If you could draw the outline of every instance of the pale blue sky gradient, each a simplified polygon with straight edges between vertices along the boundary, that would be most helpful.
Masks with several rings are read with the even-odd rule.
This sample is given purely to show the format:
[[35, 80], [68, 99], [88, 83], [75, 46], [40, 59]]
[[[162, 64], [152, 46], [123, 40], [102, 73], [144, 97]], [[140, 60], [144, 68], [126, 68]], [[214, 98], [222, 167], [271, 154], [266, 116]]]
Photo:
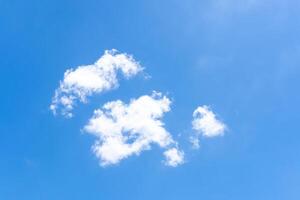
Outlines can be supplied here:
[[[300, 142], [299, 127], [300, 97], [299, 93], [300, 77], [300, 2], [295, 0], [267, 0], [257, 1], [219, 0], [153, 1], [51, 0], [0, 0], [0, 88], [1, 92], [0, 105], [0, 199], [7, 200], [111, 200], [115, 199], [146, 200], [182, 199], [197, 200], [300, 200]], [[167, 94], [173, 100], [172, 109], [164, 118], [167, 130], [179, 141], [186, 154], [186, 164], [171, 169], [162, 164], [162, 150], [156, 147], [137, 156], [132, 156], [115, 166], [101, 168], [91, 150], [95, 138], [80, 131], [91, 116], [94, 109], [102, 106], [105, 102], [120, 99], [126, 102], [145, 94], [150, 94], [153, 89]], [[140, 76], [128, 81], [121, 81], [119, 89], [91, 98], [90, 104], [77, 106], [74, 111], [75, 117], [69, 120], [53, 116], [49, 109], [53, 94], [66, 69], [80, 65], [93, 63], [102, 55], [104, 50], [113, 48], [132, 54], [143, 66], [152, 79], [146, 80]], [[229, 129], [224, 136], [211, 139], [201, 139], [201, 149], [194, 151], [188, 141], [191, 132], [192, 111], [199, 105], [209, 105], [227, 125]]]

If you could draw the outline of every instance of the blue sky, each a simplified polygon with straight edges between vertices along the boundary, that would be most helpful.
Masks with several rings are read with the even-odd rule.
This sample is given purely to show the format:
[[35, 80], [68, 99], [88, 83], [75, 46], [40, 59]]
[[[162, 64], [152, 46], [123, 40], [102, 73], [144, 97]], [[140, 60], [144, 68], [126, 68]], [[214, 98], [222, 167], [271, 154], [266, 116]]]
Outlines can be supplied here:
[[[0, 37], [1, 65], [0, 82], [1, 93], [0, 104], [0, 199], [11, 200], [20, 199], [24, 200], [107, 199], [155, 199], [252, 200], [281, 199], [298, 200], [300, 196], [300, 152], [298, 124], [299, 120], [300, 50], [299, 1], [257, 0], [169, 1], [100, 1], [92, 0], [34, 1], [0, 0]], [[99, 160], [91, 150], [96, 138], [83, 130], [96, 109], [100, 108], [106, 103], [120, 99], [127, 104], [133, 98], [151, 94], [153, 90], [159, 91], [171, 100], [170, 111], [165, 113], [162, 119], [165, 127], [184, 153], [185, 162], [177, 167], [169, 167], [163, 164], [163, 149], [154, 144], [150, 150], [141, 152], [140, 156], [132, 155], [116, 164], [104, 167], [99, 166]], [[73, 109], [74, 117], [68, 119], [60, 115], [54, 116], [49, 108], [54, 93], [68, 68], [92, 64], [102, 56], [105, 50], [114, 48], [134, 56], [150, 79], [141, 74], [126, 80], [120, 76], [119, 88], [89, 97], [88, 104], [80, 103]], [[194, 134], [191, 123], [193, 119], [192, 113], [197, 107], [208, 104], [220, 121], [224, 122], [227, 128], [223, 136], [211, 138], [200, 137], [200, 149], [193, 149], [189, 141], [190, 136]]]

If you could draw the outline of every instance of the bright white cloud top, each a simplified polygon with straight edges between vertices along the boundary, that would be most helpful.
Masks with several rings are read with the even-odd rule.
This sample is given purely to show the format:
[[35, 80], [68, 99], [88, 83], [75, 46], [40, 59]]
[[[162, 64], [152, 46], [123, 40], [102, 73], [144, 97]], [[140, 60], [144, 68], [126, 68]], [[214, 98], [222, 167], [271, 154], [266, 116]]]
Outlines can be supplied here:
[[137, 74], [143, 70], [143, 69], [135, 59], [132, 56], [125, 53], [119, 53], [115, 50], [106, 50], [104, 54], [98, 61], [91, 65], [80, 66], [75, 69], [68, 69], [64, 74], [64, 79], [60, 83], [59, 89], [56, 89], [50, 108], [54, 114], [58, 113], [58, 112], [67, 117], [72, 117], [72, 111], [75, 105], [78, 101], [81, 102], [86, 103], [88, 97], [94, 94], [98, 94], [118, 87], [119, 85], [117, 76], [120, 71], [127, 79]]
[[94, 153], [100, 160], [100, 165], [105, 166], [119, 163], [121, 160], [133, 155], [139, 155], [142, 151], [151, 149], [151, 145], [156, 144], [166, 150], [164, 154], [166, 158], [165, 164], [171, 166], [176, 166], [184, 162], [184, 154], [177, 149], [177, 143], [172, 138], [171, 134], [164, 128], [164, 124], [161, 120], [164, 114], [170, 110], [171, 101], [160, 93], [154, 92], [151, 96], [146, 95], [142, 96], [137, 99], [132, 99], [128, 105], [119, 100], [106, 103], [101, 109], [95, 110], [93, 116], [85, 127], [85, 131], [96, 136], [97, 140], [92, 148]]
[[199, 136], [202, 135], [205, 137], [213, 137], [220, 136], [224, 135], [224, 133], [226, 129], [226, 125], [216, 117], [216, 116], [211, 110], [208, 106], [204, 105], [205, 106], [200, 106], [193, 112], [193, 116], [192, 127], [196, 132], [195, 136], [191, 138], [191, 141], [194, 147], [197, 148], [199, 147]]

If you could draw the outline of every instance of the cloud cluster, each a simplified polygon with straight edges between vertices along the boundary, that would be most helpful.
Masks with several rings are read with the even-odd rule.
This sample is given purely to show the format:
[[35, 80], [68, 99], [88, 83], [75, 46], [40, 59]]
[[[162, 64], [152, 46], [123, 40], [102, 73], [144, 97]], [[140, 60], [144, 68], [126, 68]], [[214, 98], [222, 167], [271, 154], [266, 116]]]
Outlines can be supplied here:
[[[100, 165], [105, 166], [117, 164], [122, 160], [134, 155], [139, 155], [146, 150], [150, 150], [154, 144], [163, 149], [164, 161], [165, 165], [175, 167], [185, 162], [185, 153], [179, 149], [177, 142], [173, 140], [172, 136], [165, 128], [162, 119], [165, 113], [169, 112], [171, 103], [170, 99], [158, 92], [154, 92], [150, 95], [145, 95], [131, 101], [127, 104], [120, 100], [113, 101], [105, 103], [101, 108], [95, 110], [93, 115], [84, 127], [84, 131], [95, 136], [96, 140], [92, 148], [94, 153], [100, 161]], [[119, 53], [115, 50], [107, 50], [95, 64], [77, 67], [76, 69], [68, 69], [64, 75], [64, 79], [60, 82], [60, 86], [55, 91], [50, 108], [54, 114], [59, 113], [66, 117], [73, 117], [72, 111], [75, 105], [79, 102], [86, 103], [88, 98], [93, 95], [119, 87], [118, 75], [121, 74], [127, 79], [144, 70], [133, 57], [125, 53]], [[194, 148], [199, 148], [199, 136], [212, 137], [223, 135], [226, 129], [226, 125], [218, 119], [208, 106], [199, 106], [193, 113], [192, 127], [194, 131], [191, 141]]]
[[68, 69], [64, 74], [64, 79], [60, 83], [59, 89], [56, 89], [50, 108], [55, 115], [58, 112], [67, 117], [72, 117], [72, 111], [76, 102], [86, 102], [88, 97], [92, 95], [113, 89], [118, 87], [118, 80], [117, 76], [119, 71], [126, 77], [124, 78], [129, 78], [137, 74], [143, 70], [137, 61], [135, 61], [133, 57], [125, 53], [119, 53], [115, 50], [107, 50], [104, 54], [98, 61], [91, 65], [80, 66], [75, 69]]
[[132, 155], [139, 155], [142, 151], [150, 149], [152, 144], [156, 144], [160, 147], [168, 149], [164, 154], [166, 158], [166, 164], [170, 166], [176, 166], [179, 164], [183, 163], [183, 153], [177, 149], [176, 144], [172, 138], [171, 134], [164, 128], [164, 123], [160, 120], [166, 112], [170, 111], [170, 107], [171, 101], [160, 93], [155, 92], [150, 96], [146, 95], [132, 100], [128, 105], [119, 100], [106, 103], [102, 108], [95, 111], [93, 116], [85, 127], [84, 130], [96, 136], [97, 140], [93, 147], [93, 151], [100, 160], [100, 164], [104, 166], [118, 163], [122, 160]]
[[195, 136], [191, 138], [191, 141], [194, 147], [198, 148], [199, 146], [199, 136], [201, 135], [205, 137], [214, 137], [223, 135], [226, 129], [226, 125], [216, 117], [216, 116], [211, 110], [208, 106], [204, 105], [205, 106], [200, 106], [193, 112], [193, 116], [192, 127], [196, 132]]

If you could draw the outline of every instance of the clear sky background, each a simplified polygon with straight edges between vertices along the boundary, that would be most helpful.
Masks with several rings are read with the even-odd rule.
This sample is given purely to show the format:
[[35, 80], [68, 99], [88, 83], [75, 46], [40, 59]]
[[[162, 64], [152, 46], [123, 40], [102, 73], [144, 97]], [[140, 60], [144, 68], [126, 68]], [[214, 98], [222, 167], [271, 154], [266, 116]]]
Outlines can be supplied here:
[[[299, 133], [300, 37], [300, 2], [296, 0], [194, 0], [152, 1], [52, 0], [0, 0], [0, 138], [0, 199], [7, 200], [111, 200], [115, 199], [146, 200], [160, 199], [217, 200], [300, 200], [300, 137]], [[95, 108], [101, 107], [105, 102], [120, 99], [126, 102], [145, 94], [150, 94], [153, 89], [167, 94], [173, 101], [172, 110], [163, 117], [166, 128], [181, 145], [185, 152], [186, 163], [175, 168], [162, 165], [161, 149], [155, 147], [150, 151], [145, 151], [139, 156], [132, 156], [116, 165], [103, 168], [91, 150], [95, 138], [81, 131]], [[53, 116], [49, 109], [52, 97], [67, 68], [93, 63], [103, 54], [104, 50], [113, 48], [131, 54], [139, 61], [151, 78], [146, 80], [138, 76], [128, 81], [120, 81], [120, 88], [91, 98], [89, 104], [82, 104], [74, 110], [75, 117], [67, 120], [61, 116]], [[188, 140], [191, 133], [192, 112], [198, 105], [209, 105], [228, 127], [225, 136], [201, 140], [200, 150], [193, 150]]]

